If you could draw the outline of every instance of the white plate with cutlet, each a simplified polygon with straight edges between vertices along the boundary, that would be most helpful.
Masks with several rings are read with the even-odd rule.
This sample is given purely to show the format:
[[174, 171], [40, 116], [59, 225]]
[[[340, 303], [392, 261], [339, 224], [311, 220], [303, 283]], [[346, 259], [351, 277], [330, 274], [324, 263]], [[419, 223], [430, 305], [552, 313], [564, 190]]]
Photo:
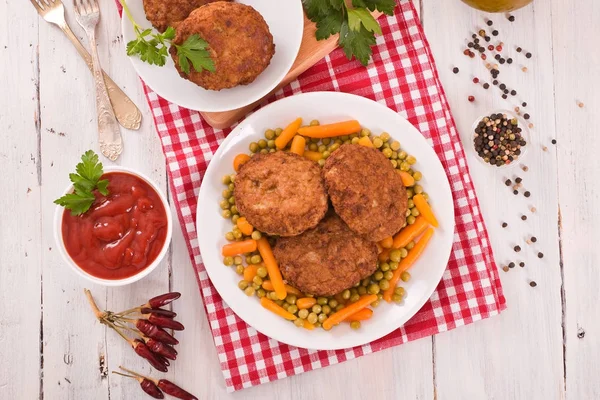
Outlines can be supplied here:
[[[228, 135], [212, 158], [203, 179], [199, 194], [196, 220], [199, 244], [204, 265], [212, 283], [225, 302], [240, 318], [260, 332], [283, 343], [307, 349], [332, 350], [364, 345], [380, 338], [399, 328], [417, 313], [433, 294], [443, 275], [449, 258], [454, 236], [454, 205], [449, 183], [443, 167], [432, 147], [419, 131], [400, 115], [377, 102], [358, 96], [334, 92], [312, 92], [284, 98], [262, 108], [242, 122]], [[407, 160], [407, 155], [414, 156], [417, 162], [411, 158], [410, 172], [420, 172], [415, 186], [408, 188], [414, 193], [423, 191], [427, 193], [429, 203], [439, 223], [426, 247], [408, 271], [411, 277], [405, 282], [400, 280], [399, 285], [404, 288], [405, 294], [401, 301], [388, 303], [382, 299], [376, 307], [372, 307], [373, 313], [370, 319], [362, 321], [359, 329], [352, 329], [348, 322], [343, 322], [329, 330], [318, 327], [312, 330], [304, 329], [263, 307], [257, 294], [263, 286], [249, 281], [240, 288], [237, 284], [245, 277], [236, 273], [237, 265], [225, 266], [233, 260], [225, 260], [221, 249], [231, 241], [234, 224], [226, 211], [236, 214], [239, 210], [222, 202], [223, 191], [235, 190], [235, 178], [232, 188], [223, 183], [223, 177], [234, 173], [234, 158], [241, 153], [251, 154], [250, 146], [256, 151], [266, 144], [267, 153], [270, 146], [268, 139], [278, 127], [283, 128], [300, 116], [304, 125], [315, 119], [321, 124], [357, 119], [362, 129], [369, 128], [373, 142], [380, 146], [379, 139], [383, 138], [398, 151], [393, 154], [386, 150], [392, 166]], [[331, 152], [327, 149], [336, 142], [333, 138], [322, 148], [312, 146], [312, 150], [331, 153], [325, 156], [333, 157], [337, 150], [334, 146]], [[382, 273], [391, 271], [389, 261], [377, 261], [378, 256], [371, 259]], [[330, 317], [333, 312], [320, 304], [316, 311], [311, 308], [309, 314], [313, 312], [318, 316], [327, 310]], [[303, 295], [282, 303], [286, 310]], [[237, 260], [246, 265], [245, 254]], [[309, 152], [312, 143], [309, 139], [306, 145]], [[354, 135], [340, 139], [351, 141]], [[411, 198], [408, 202], [409, 212], [413, 202]], [[319, 273], [310, 278], [318, 281]], [[234, 197], [233, 203], [238, 204], [240, 200]], [[391, 182], [382, 180], [381, 186]], [[245, 291], [246, 286], [256, 290]], [[285, 200], [280, 206], [286, 208]]]
[[[165, 66], [152, 65], [143, 61], [136, 55], [130, 57], [136, 71], [146, 84], [161, 97], [180, 106], [194, 110], [208, 112], [221, 112], [239, 108], [257, 101], [273, 90], [282, 80], [291, 68], [300, 48], [303, 32], [304, 20], [301, 0], [274, 1], [270, 0], [245, 0], [233, 2], [213, 2], [194, 9], [185, 21], [155, 21], [153, 15], [161, 16], [175, 12], [167, 7], [169, 2], [164, 0], [148, 0], [143, 1], [131, 1], [127, 3], [133, 18], [142, 30], [152, 27], [151, 19], [156, 27], [174, 26], [176, 32], [181, 31], [181, 43], [193, 33], [204, 32], [201, 36], [208, 42], [209, 52], [215, 61], [215, 72], [196, 73], [190, 62], [190, 74], [181, 73], [192, 80], [182, 78], [177, 68], [179, 57], [168, 54]], [[123, 11], [122, 26], [124, 44], [136, 40], [136, 33], [133, 24]], [[197, 0], [190, 0], [186, 3], [200, 4], [205, 2]], [[148, 7], [148, 19], [144, 6]], [[179, 41], [177, 34], [173, 41]]]

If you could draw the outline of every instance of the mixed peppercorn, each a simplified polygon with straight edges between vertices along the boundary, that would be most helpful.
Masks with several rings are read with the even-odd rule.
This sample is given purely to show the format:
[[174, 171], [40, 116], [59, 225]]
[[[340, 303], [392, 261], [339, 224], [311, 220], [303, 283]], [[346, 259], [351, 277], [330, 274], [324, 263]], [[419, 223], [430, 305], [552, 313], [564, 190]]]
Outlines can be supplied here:
[[506, 114], [492, 114], [483, 118], [477, 125], [475, 129], [473, 138], [475, 150], [484, 162], [497, 166], [507, 165], [516, 160], [522, 152], [522, 148], [528, 144], [522, 134], [522, 130], [518, 125], [518, 120], [514, 118], [509, 119]]

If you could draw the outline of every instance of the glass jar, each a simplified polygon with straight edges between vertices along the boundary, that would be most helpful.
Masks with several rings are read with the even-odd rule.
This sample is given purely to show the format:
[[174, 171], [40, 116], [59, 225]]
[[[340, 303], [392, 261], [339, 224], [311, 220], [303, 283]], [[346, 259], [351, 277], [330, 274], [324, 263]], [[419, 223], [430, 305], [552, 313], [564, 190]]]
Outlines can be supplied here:
[[488, 12], [505, 12], [515, 10], [523, 7], [531, 3], [534, 0], [461, 0], [465, 3], [475, 8]]

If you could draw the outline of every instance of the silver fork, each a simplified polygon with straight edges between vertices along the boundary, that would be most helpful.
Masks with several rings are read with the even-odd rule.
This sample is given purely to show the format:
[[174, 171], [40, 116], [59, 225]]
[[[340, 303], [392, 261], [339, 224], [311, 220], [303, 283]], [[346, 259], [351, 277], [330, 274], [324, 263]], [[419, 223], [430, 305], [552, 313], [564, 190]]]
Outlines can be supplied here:
[[[61, 29], [73, 44], [78, 52], [85, 61], [91, 72], [93, 69], [91, 56], [79, 41], [71, 30], [65, 19], [65, 13], [63, 3], [59, 0], [30, 0], [40, 16], [46, 21], [56, 25]], [[118, 121], [124, 127], [128, 129], [139, 129], [141, 122], [141, 112], [130, 99], [108, 75], [104, 73], [105, 82], [108, 89], [111, 102]]]
[[95, 88], [98, 119], [99, 147], [100, 146], [101, 153], [114, 162], [121, 153], [123, 148], [122, 140], [119, 127], [114, 113], [111, 107], [99, 60], [95, 34], [95, 30], [100, 18], [100, 14], [98, 4], [96, 0], [74, 0], [77, 21], [85, 31], [89, 39], [91, 50]]

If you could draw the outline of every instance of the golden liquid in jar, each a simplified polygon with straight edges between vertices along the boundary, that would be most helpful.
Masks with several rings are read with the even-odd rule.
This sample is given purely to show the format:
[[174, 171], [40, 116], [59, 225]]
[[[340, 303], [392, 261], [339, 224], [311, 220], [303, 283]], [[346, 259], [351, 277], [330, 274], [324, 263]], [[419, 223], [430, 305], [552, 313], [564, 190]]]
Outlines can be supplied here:
[[505, 12], [515, 10], [529, 4], [534, 0], [461, 0], [465, 3], [475, 8], [488, 12]]

